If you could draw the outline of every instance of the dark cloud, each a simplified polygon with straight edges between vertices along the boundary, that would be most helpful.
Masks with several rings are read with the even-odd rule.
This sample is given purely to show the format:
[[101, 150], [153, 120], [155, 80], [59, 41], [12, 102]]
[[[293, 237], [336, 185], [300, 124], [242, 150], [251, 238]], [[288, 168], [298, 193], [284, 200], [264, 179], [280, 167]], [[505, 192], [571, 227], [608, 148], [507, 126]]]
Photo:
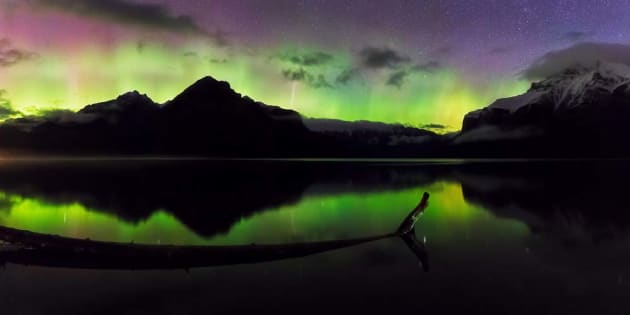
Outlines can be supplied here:
[[183, 33], [206, 36], [213, 39], [217, 45], [227, 45], [226, 35], [223, 31], [208, 32], [202, 28], [189, 16], [184, 15], [180, 16], [173, 15], [165, 6], [157, 4], [137, 3], [124, 0], [30, 0], [30, 3], [38, 7], [48, 9], [61, 10], [65, 12], [70, 12], [77, 15], [96, 18], [114, 23], [162, 30], [172, 32]]
[[410, 58], [399, 52], [390, 48], [366, 47], [358, 54], [361, 59], [361, 65], [366, 68], [371, 69], [380, 69], [385, 68], [392, 69], [396, 69], [403, 65], [408, 64], [411, 60]]
[[413, 71], [420, 72], [424, 72], [433, 73], [440, 70], [444, 68], [444, 66], [438, 61], [433, 60], [422, 64], [415, 65], [412, 69]]
[[316, 88], [331, 88], [333, 87], [327, 80], [324, 75], [320, 74], [316, 76], [315, 80], [310, 83], [311, 85], [312, 86]]
[[345, 69], [340, 73], [338, 74], [334, 82], [338, 85], [345, 85], [349, 83], [360, 76], [359, 70], [355, 68], [347, 68], [349, 69]]
[[29, 60], [35, 58], [37, 54], [20, 49], [14, 48], [10, 40], [6, 38], [2, 38], [0, 41], [0, 67], [6, 67], [14, 65], [24, 61]]
[[298, 69], [286, 69], [281, 72], [284, 78], [290, 81], [299, 81], [304, 83], [314, 88], [331, 88], [333, 87], [327, 80], [324, 75], [320, 74], [313, 74], [307, 71], [303, 67]]
[[396, 71], [391, 74], [390, 75], [386, 83], [388, 85], [396, 87], [400, 89], [403, 85], [405, 81], [409, 74], [410, 73], [406, 70], [399, 70], [401, 71]]
[[20, 115], [20, 113], [9, 106], [2, 105], [2, 103], [0, 103], [0, 119], [4, 119], [19, 115]]
[[306, 53], [302, 54], [296, 53], [286, 53], [280, 56], [279, 58], [284, 61], [291, 63], [297, 66], [307, 66], [305, 67], [314, 66], [319, 66], [327, 64], [334, 60], [333, 56], [327, 53], [323, 52], [313, 52], [311, 53]]
[[385, 80], [385, 84], [393, 87], [402, 88], [411, 75], [419, 72], [432, 73], [442, 69], [443, 65], [439, 61], [433, 60], [420, 64], [413, 65], [411, 58], [398, 51], [388, 48], [366, 47], [357, 54], [356, 66], [341, 69], [334, 78], [334, 86], [322, 75], [317, 75], [312, 73], [313, 67], [321, 66], [326, 67], [334, 60], [333, 56], [324, 52], [300, 53], [290, 52], [277, 56], [269, 57], [272, 59], [276, 58], [296, 66], [282, 71], [283, 76], [288, 80], [295, 81], [301, 81], [313, 87], [322, 88], [329, 88], [346, 85], [359, 78], [370, 70], [383, 70], [386, 76]]
[[571, 32], [567, 32], [562, 35], [562, 39], [565, 40], [575, 42], [586, 40], [587, 38], [591, 37], [591, 34], [585, 32], [577, 31], [569, 31]]
[[6, 94], [7, 94], [6, 90], [2, 89], [0, 89], [0, 106], [6, 107], [4, 106], [9, 106], [11, 105], [10, 101], [6, 98]]
[[298, 68], [300, 69], [286, 69], [282, 71], [282, 75], [283, 75], [285, 79], [292, 81], [304, 81], [310, 74], [306, 72], [307, 71], [302, 68]]
[[[440, 70], [444, 67], [439, 61], [433, 60], [423, 63], [414, 65], [411, 58], [400, 52], [389, 48], [367, 47], [359, 52], [359, 63], [361, 66], [357, 69], [364, 69], [369, 70], [384, 69], [389, 71], [385, 84], [394, 87], [401, 88], [410, 76], [417, 72], [432, 73]], [[353, 79], [359, 70], [354, 69], [343, 72], [338, 76], [336, 82], [339, 84], [345, 84]], [[447, 46], [442, 49], [447, 50]]]
[[406, 82], [410, 75], [421, 72], [422, 73], [433, 73], [442, 69], [443, 69], [443, 65], [437, 61], [429, 61], [422, 64], [418, 64], [412, 67], [396, 70], [390, 74], [386, 82], [386, 84], [394, 87], [401, 88]]
[[561, 73], [568, 68], [578, 65], [590, 68], [594, 68], [599, 61], [604, 62], [620, 63], [630, 66], [630, 45], [621, 44], [599, 43], [580, 43], [568, 48], [550, 52], [538, 59], [530, 66], [522, 72], [522, 76], [528, 79], [532, 80], [544, 78]]
[[4, 90], [0, 89], [0, 119], [5, 119], [23, 115], [21, 113], [13, 108], [12, 105], [11, 101], [7, 98], [6, 97], [7, 92]]

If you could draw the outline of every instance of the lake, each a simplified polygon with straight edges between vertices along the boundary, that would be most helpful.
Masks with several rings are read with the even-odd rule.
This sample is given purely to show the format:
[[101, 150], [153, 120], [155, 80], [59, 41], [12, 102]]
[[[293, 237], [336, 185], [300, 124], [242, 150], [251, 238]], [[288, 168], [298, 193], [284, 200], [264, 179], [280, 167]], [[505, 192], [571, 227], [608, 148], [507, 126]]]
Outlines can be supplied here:
[[0, 309], [9, 314], [98, 314], [267, 313], [389, 313], [403, 311], [438, 313], [497, 314], [626, 314], [630, 306], [630, 254], [630, 161], [416, 160], [242, 160], [94, 159], [88, 160], [30, 159], [0, 161], [0, 226], [93, 241], [162, 245], [211, 245], [290, 244], [353, 239], [393, 233], [416, 205], [424, 192], [430, 193], [429, 205], [415, 226], [415, 237], [421, 244], [428, 261], [421, 261], [402, 239], [396, 236], [307, 256], [259, 263], [176, 270], [97, 270], [27, 266], [7, 261], [0, 275]]

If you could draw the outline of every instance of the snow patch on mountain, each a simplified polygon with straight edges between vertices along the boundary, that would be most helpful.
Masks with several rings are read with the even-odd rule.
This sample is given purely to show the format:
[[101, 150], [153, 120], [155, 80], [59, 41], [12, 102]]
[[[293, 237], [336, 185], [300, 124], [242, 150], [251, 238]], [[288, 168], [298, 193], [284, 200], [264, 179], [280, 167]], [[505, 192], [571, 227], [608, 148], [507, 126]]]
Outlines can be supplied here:
[[[630, 83], [630, 67], [623, 64], [609, 63], [600, 63], [594, 68], [588, 68], [579, 65], [566, 70], [560, 74], [539, 82], [533, 83], [530, 89], [524, 94], [508, 98], [500, 99], [489, 106], [489, 108], [506, 110], [513, 113], [522, 108], [546, 99], [551, 100], [554, 105], [554, 110], [571, 109], [590, 102], [602, 94], [612, 93], [616, 89], [626, 84]], [[471, 117], [479, 116], [482, 112], [473, 112]]]
[[489, 106], [491, 108], [495, 108], [507, 110], [513, 112], [517, 110], [522, 107], [537, 101], [546, 94], [546, 92], [538, 91], [531, 91], [524, 94], [508, 98], [499, 99]]

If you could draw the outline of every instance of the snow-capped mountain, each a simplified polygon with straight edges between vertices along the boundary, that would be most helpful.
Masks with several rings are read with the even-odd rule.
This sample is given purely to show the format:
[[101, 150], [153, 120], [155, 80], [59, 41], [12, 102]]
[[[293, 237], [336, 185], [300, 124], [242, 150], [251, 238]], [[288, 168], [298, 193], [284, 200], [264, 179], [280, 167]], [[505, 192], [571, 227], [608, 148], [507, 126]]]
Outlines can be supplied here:
[[521, 95], [497, 100], [488, 107], [467, 114], [464, 120], [463, 131], [467, 131], [489, 125], [501, 126], [542, 125], [549, 123], [556, 119], [561, 119], [565, 115], [572, 115], [581, 110], [597, 110], [599, 106], [602, 111], [613, 102], [619, 101], [619, 97], [630, 96], [630, 67], [622, 64], [606, 63], [600, 63], [594, 68], [576, 66], [539, 82], [533, 83], [528, 91]]
[[614, 156], [625, 157], [630, 155], [630, 118], [630, 67], [622, 64], [599, 63], [594, 67], [576, 66], [541, 81], [533, 83], [528, 91], [521, 95], [498, 100], [487, 107], [470, 113], [465, 116], [461, 133], [454, 138], [453, 143], [461, 146], [475, 145], [469, 149], [478, 152], [490, 152], [494, 155], [551, 157], [555, 156], [610, 157]]

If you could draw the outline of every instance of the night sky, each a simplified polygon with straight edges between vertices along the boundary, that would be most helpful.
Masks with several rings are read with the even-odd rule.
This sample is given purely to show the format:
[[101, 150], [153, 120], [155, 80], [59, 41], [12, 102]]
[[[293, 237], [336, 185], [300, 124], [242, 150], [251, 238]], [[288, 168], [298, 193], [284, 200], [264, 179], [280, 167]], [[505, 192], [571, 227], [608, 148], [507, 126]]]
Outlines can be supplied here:
[[597, 54], [615, 56], [627, 51], [630, 40], [630, 0], [513, 0], [423, 1], [401, 0], [379, 1], [317, 0], [304, 1], [288, 0], [134, 0], [0, 0], [0, 111], [4, 118], [59, 108], [78, 109], [84, 105], [113, 98], [127, 91], [139, 90], [159, 102], [167, 101], [196, 80], [207, 75], [230, 82], [237, 91], [267, 103], [295, 109], [307, 116], [357, 120], [362, 119], [398, 122], [418, 126], [429, 124], [445, 125], [447, 129], [459, 129], [464, 113], [487, 105], [497, 98], [519, 94], [528, 88], [530, 81], [547, 74], [549, 56], [575, 56], [575, 50], [587, 58], [601, 58]]

